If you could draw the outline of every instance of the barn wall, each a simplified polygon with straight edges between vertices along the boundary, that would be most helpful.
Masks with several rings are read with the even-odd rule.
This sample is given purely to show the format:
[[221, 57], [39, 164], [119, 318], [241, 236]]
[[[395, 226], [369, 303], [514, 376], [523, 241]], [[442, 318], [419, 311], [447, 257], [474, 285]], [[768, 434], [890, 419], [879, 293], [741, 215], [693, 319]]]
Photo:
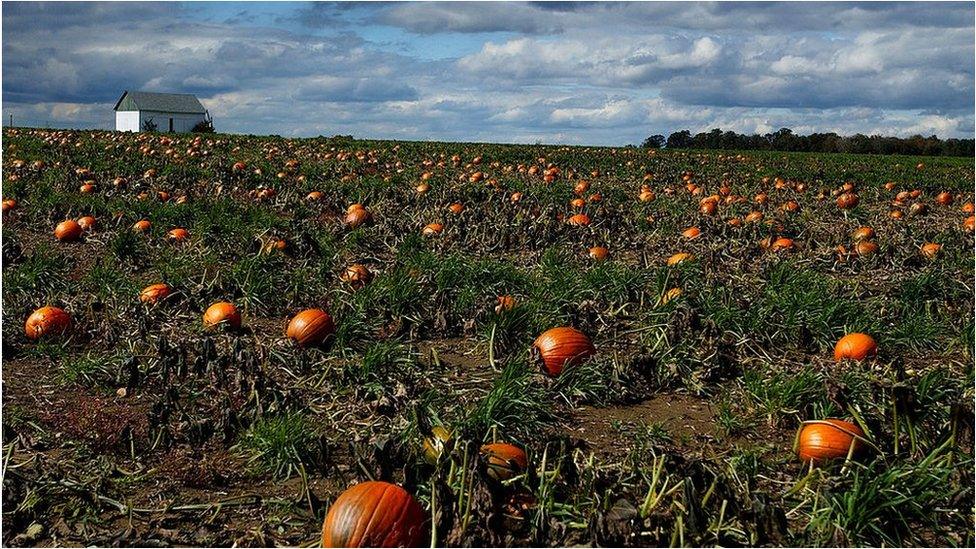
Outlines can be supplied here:
[[138, 132], [141, 130], [139, 112], [137, 111], [118, 111], [115, 113], [116, 117], [116, 122], [115, 126], [117, 131], [125, 131]]
[[140, 117], [139, 124], [140, 130], [147, 119], [148, 121], [151, 117], [157, 125], [159, 132], [167, 132], [169, 128], [169, 118], [173, 118], [173, 128], [174, 132], [189, 132], [199, 122], [203, 121], [205, 118], [203, 114], [171, 113], [149, 111], [139, 111]]

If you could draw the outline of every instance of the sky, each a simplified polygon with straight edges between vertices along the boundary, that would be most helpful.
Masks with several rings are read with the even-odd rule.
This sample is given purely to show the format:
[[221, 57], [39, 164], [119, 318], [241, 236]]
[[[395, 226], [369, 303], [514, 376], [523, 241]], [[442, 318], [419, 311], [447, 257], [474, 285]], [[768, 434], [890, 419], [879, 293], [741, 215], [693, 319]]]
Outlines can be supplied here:
[[787, 126], [797, 133], [822, 132], [973, 137], [974, 121], [974, 3], [788, 3], [714, 2], [342, 3], [271, 2], [49, 3], [2, 3], [2, 122], [63, 127], [114, 127], [113, 105], [124, 89], [197, 94], [213, 117], [217, 131], [290, 136], [352, 135], [358, 138], [606, 145], [639, 144], [646, 136], [688, 129], [694, 132], [716, 129], [762, 134]]

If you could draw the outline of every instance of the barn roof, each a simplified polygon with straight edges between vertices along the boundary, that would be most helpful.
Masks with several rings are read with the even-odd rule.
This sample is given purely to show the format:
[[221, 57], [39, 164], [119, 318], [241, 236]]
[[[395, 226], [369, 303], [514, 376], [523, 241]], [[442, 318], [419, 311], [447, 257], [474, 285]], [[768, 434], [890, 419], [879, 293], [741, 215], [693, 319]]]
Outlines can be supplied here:
[[114, 106], [114, 111], [154, 111], [178, 113], [195, 113], [202, 114], [208, 112], [193, 94], [177, 94], [136, 91], [125, 91]]

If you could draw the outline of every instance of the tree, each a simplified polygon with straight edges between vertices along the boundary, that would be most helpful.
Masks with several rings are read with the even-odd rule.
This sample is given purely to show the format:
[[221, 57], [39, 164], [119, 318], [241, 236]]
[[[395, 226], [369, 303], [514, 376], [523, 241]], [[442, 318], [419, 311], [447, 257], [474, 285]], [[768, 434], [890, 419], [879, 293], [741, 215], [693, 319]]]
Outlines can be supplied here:
[[215, 133], [212, 119], [208, 111], [205, 115], [205, 119], [199, 122], [192, 128], [191, 132], [196, 133]]
[[664, 135], [655, 134], [647, 138], [643, 141], [642, 146], [644, 148], [658, 149], [664, 146], [666, 142]]
[[677, 149], [690, 147], [692, 140], [691, 134], [689, 130], [683, 130], [681, 131], [670, 134], [666, 142], [666, 147]]

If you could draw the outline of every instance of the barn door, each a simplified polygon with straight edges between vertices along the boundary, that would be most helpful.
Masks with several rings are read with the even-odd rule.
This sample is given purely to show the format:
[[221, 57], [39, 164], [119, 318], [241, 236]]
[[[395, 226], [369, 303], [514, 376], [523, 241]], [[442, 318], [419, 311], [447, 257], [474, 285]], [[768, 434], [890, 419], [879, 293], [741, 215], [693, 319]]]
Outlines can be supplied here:
[[169, 118], [169, 132], [173, 132], [174, 130], [174, 120], [173, 118]]

